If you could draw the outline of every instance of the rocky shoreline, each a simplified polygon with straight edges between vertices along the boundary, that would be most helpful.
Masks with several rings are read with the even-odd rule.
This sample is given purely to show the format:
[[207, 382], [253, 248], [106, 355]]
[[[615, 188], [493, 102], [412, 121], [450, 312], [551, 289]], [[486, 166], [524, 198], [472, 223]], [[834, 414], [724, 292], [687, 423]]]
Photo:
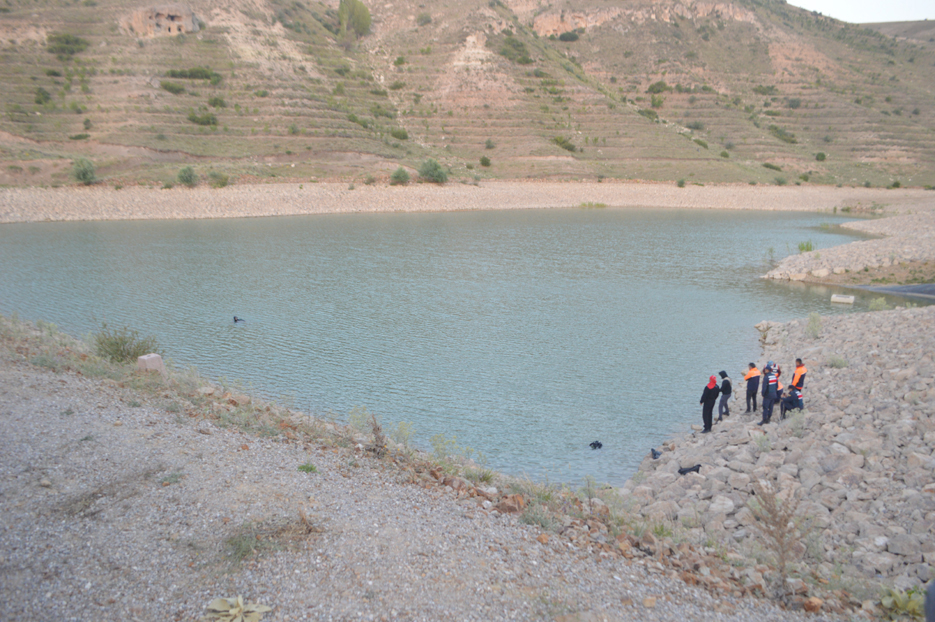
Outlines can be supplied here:
[[[935, 306], [835, 316], [761, 326], [765, 348], [757, 366], [774, 359], [786, 370], [782, 379], [787, 383], [796, 357], [803, 359], [808, 370], [805, 393], [805, 411], [793, 411], [781, 422], [777, 407], [771, 423], [759, 428], [760, 412], [744, 414], [743, 380], [737, 380], [731, 415], [704, 437], [699, 433], [666, 444], [658, 460], [648, 456], [621, 492], [633, 502], [634, 510], [650, 520], [666, 520], [682, 526], [695, 541], [707, 537], [726, 543], [748, 559], [764, 556], [764, 540], [757, 532], [751, 505], [754, 482], [765, 482], [787, 500], [796, 499], [803, 526], [795, 553], [801, 567], [790, 591], [803, 595], [831, 584], [851, 584], [851, 595], [873, 593], [868, 587], [881, 583], [904, 591], [931, 581], [935, 564], [935, 425]], [[764, 577], [755, 571], [745, 574], [746, 585], [762, 583]], [[679, 468], [702, 465], [698, 473], [679, 474]], [[873, 615], [876, 607], [869, 600], [860, 605]]]
[[692, 185], [680, 188], [674, 184], [627, 182], [558, 182], [510, 181], [473, 184], [411, 184], [407, 186], [353, 185], [329, 183], [244, 184], [215, 189], [206, 187], [161, 189], [154, 187], [131, 186], [119, 189], [108, 186], [53, 188], [0, 188], [0, 223], [97, 220], [237, 218], [357, 212], [396, 212], [562, 208], [577, 207], [628, 207], [783, 210], [897, 214], [932, 210], [935, 194], [921, 189], [838, 188], [821, 186], [753, 186], [745, 184]]
[[902, 264], [912, 264], [917, 265], [935, 261], [935, 209], [929, 207], [911, 214], [903, 214], [875, 220], [844, 223], [844, 228], [879, 237], [875, 239], [857, 241], [835, 247], [801, 253], [784, 258], [777, 267], [767, 273], [764, 278], [783, 280], [821, 282], [833, 275], [855, 275], [858, 283], [869, 283], [875, 278], [885, 277], [888, 271]]

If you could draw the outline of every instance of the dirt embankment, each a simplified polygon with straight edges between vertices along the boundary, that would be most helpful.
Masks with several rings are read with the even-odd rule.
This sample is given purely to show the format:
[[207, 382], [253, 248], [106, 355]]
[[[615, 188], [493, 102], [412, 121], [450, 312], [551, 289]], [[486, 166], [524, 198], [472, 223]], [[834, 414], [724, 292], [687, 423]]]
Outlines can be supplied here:
[[231, 218], [355, 212], [396, 212], [563, 208], [583, 206], [812, 211], [863, 210], [882, 205], [882, 214], [932, 211], [935, 193], [919, 190], [893, 190], [854, 188], [728, 185], [690, 186], [679, 188], [674, 184], [634, 183], [485, 182], [480, 184], [414, 184], [396, 187], [359, 185], [353, 188], [345, 184], [328, 183], [236, 185], [218, 189], [208, 187], [161, 189], [134, 187], [118, 189], [103, 186], [48, 189], [34, 188], [0, 188], [0, 223], [82, 220], [110, 220]]

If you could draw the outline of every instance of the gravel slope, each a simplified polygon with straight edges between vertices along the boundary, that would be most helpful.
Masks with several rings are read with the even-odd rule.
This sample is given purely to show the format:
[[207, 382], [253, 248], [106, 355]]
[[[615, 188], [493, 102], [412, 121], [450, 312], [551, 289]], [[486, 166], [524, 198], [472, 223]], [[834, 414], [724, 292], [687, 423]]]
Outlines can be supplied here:
[[[538, 529], [518, 522], [515, 516], [485, 510], [479, 502], [434, 483], [412, 478], [388, 460], [378, 460], [357, 449], [301, 444], [281, 435], [260, 437], [167, 411], [161, 395], [146, 398], [108, 380], [94, 380], [70, 372], [56, 373], [9, 354], [0, 357], [0, 483], [0, 597], [7, 620], [196, 620], [213, 598], [241, 596], [274, 607], [264, 620], [510, 620], [514, 619], [692, 621], [801, 620], [808, 614], [781, 611], [766, 600], [715, 598], [700, 589], [689, 587], [653, 559], [632, 560], [579, 548], [554, 535], [541, 544]], [[278, 546], [237, 564], [224, 541], [265, 529], [278, 532]], [[298, 465], [314, 464], [316, 473], [299, 472]]]

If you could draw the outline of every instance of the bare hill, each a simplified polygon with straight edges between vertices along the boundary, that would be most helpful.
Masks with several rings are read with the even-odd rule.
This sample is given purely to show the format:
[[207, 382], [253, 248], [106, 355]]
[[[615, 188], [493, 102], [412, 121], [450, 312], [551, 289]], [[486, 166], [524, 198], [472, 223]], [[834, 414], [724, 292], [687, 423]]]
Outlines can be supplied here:
[[335, 3], [276, 0], [197, 1], [186, 5], [148, 5], [120, 0], [59, 1], [9, 0], [0, 10], [0, 49], [2, 185], [70, 184], [71, 158], [82, 154], [93, 160], [99, 175], [114, 184], [173, 182], [180, 167], [190, 163], [201, 177], [213, 170], [244, 182], [270, 178], [380, 180], [401, 165], [413, 171], [427, 158], [437, 158], [455, 179], [516, 178], [685, 180], [689, 182], [813, 183], [881, 186], [935, 184], [935, 53], [930, 43], [845, 23], [771, 0], [741, 0], [731, 3], [692, 3], [640, 0], [536, 3], [528, 0], [442, 0], [428, 5], [406, 0], [367, 4], [372, 20], [369, 33], [359, 37], [343, 32]]

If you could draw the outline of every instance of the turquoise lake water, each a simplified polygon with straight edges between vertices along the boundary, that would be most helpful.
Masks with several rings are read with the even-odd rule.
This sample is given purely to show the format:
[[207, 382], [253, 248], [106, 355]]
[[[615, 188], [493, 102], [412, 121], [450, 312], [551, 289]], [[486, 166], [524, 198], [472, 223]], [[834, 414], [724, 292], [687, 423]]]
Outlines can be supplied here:
[[[759, 354], [757, 322], [850, 311], [830, 304], [830, 289], [763, 281], [767, 257], [782, 258], [808, 239], [819, 249], [856, 239], [833, 226], [847, 219], [820, 214], [650, 209], [586, 209], [405, 214], [357, 214], [236, 220], [21, 224], [0, 226], [0, 313], [55, 322], [62, 330], [80, 336], [107, 324], [126, 325], [155, 336], [176, 365], [194, 365], [206, 376], [240, 381], [258, 395], [287, 399], [298, 408], [343, 419], [354, 406], [362, 406], [389, 422], [413, 422], [415, 444], [426, 449], [433, 434], [457, 436], [457, 444], [482, 452], [493, 469], [578, 484], [586, 475], [621, 485], [651, 447], [701, 421], [698, 399], [708, 376], [724, 369], [736, 380]], [[878, 294], [859, 294], [857, 311]], [[604, 444], [598, 452], [587, 447], [595, 439]], [[248, 321], [235, 326], [234, 314]]]

